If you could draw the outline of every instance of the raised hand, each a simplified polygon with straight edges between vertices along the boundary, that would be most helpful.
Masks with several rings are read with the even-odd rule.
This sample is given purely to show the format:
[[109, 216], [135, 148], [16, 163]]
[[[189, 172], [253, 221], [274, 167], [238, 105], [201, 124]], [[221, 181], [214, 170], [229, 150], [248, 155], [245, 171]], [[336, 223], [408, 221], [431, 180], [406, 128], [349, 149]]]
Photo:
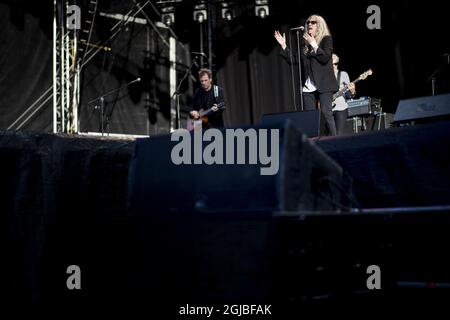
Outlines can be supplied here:
[[303, 36], [303, 37], [308, 43], [309, 44], [311, 45], [316, 42], [315, 38], [309, 34], [307, 33], [306, 32]]
[[286, 36], [284, 32], [282, 36], [278, 30], [277, 29], [274, 33], [274, 36], [278, 43], [279, 43], [283, 50], [286, 49], [287, 45], [286, 44]]

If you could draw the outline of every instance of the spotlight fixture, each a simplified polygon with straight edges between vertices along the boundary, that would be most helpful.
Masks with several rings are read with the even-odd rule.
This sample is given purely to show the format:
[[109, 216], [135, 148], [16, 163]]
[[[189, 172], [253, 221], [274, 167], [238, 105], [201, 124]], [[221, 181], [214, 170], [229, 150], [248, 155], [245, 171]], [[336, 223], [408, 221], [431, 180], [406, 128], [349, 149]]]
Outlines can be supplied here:
[[208, 19], [207, 14], [207, 10], [206, 5], [202, 0], [200, 3], [195, 5], [193, 13], [193, 17], [194, 21], [196, 21], [200, 23], [201, 23]]
[[268, 0], [255, 0], [255, 15], [261, 18], [264, 18], [268, 16], [269, 14], [269, 9]]
[[234, 12], [234, 11], [230, 5], [226, 2], [222, 2], [221, 5], [221, 15], [224, 20], [226, 20], [230, 21], [235, 17]]
[[170, 26], [175, 23], [175, 8], [172, 6], [168, 6], [166, 7], [162, 7], [161, 10], [161, 18], [162, 22], [168, 26]]

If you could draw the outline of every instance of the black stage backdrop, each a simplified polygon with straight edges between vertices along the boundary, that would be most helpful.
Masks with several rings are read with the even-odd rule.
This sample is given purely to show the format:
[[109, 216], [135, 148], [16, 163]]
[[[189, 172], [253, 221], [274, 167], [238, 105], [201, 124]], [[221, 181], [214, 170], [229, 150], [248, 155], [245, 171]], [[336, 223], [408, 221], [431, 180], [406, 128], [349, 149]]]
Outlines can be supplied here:
[[32, 105], [39, 98], [52, 86], [52, 21], [53, 3], [49, 1], [0, 1], [0, 129], [6, 129], [15, 123], [10, 129], [32, 130], [48, 132], [52, 130], [52, 99], [47, 100], [43, 99], [39, 100], [37, 104]]
[[[352, 79], [371, 67], [374, 74], [357, 85], [358, 95], [380, 98], [384, 111], [394, 112], [400, 99], [431, 95], [431, 84], [427, 79], [442, 64], [444, 54], [450, 52], [448, 37], [450, 25], [443, 2], [432, 0], [423, 5], [410, 1], [364, 1], [357, 3], [292, 1], [284, 0], [270, 1], [270, 14], [265, 20], [255, 17], [254, 0], [234, 2], [237, 18], [227, 22], [221, 18], [219, 1], [211, 1], [210, 19], [213, 31], [209, 40], [205, 34], [203, 41], [212, 47], [214, 80], [225, 88], [228, 105], [225, 118], [228, 126], [257, 123], [263, 113], [294, 110], [290, 67], [281, 59], [273, 34], [275, 29], [287, 32], [289, 28], [301, 25], [312, 12], [325, 16], [333, 35], [335, 52], [341, 57], [341, 69], [348, 71]], [[91, 63], [83, 76], [83, 84], [80, 127], [83, 131], [99, 130], [99, 117], [86, 102], [139, 76], [145, 80], [138, 86], [123, 91], [107, 103], [112, 111], [110, 132], [155, 134], [167, 132], [171, 103], [167, 83], [167, 49], [161, 44], [154, 31], [135, 24], [126, 29], [112, 44], [113, 51], [98, 56]], [[51, 0], [46, 8], [41, 4], [21, 5], [29, 1], [8, 1], [0, 6], [1, 23], [0, 72], [0, 129], [7, 128], [51, 85]], [[192, 51], [199, 51], [199, 26], [192, 18], [192, 11], [195, 1], [187, 0], [177, 3], [174, 29], [181, 42]], [[120, 1], [106, 0], [100, 2], [101, 11], [112, 13], [126, 13], [133, 5], [133, 1]], [[368, 6], [376, 4], [381, 8], [381, 30], [369, 30], [366, 25]], [[446, 65], [436, 77], [436, 93], [450, 92], [450, 68]], [[189, 106], [193, 91], [199, 84], [189, 77], [181, 89], [182, 107]], [[49, 130], [49, 117], [38, 116], [39, 112], [22, 129]], [[182, 50], [178, 50], [177, 63], [178, 81], [191, 61]], [[112, 22], [99, 16], [96, 27], [96, 36], [105, 36], [105, 31]], [[148, 5], [144, 10], [153, 19], [159, 19]], [[149, 48], [150, 63], [144, 63], [144, 51]], [[50, 113], [51, 101], [41, 113]], [[196, 75], [197, 67], [191, 71]], [[208, 52], [206, 44], [203, 51]]]
[[[101, 115], [98, 101], [89, 102], [112, 90], [123, 88], [105, 97], [104, 113], [105, 111], [104, 126], [106, 132], [117, 133], [149, 135], [169, 133], [171, 100], [170, 94], [169, 71], [170, 66], [168, 40], [170, 34], [168, 30], [159, 26], [153, 27], [149, 24], [145, 24], [145, 15], [138, 14], [122, 30], [105, 45], [110, 51], [101, 50], [86, 66], [83, 74], [82, 87], [82, 95], [80, 111], [80, 130], [84, 132], [99, 132], [101, 128]], [[135, 3], [131, 1], [104, 1], [99, 3], [98, 12], [101, 14], [96, 17], [91, 43], [96, 43], [109, 38], [118, 28], [112, 33], [111, 29], [122, 19], [122, 15], [115, 18], [110, 16], [119, 14], [124, 15], [135, 7]], [[177, 48], [178, 58], [175, 66], [181, 77], [187, 66], [185, 62], [189, 57], [178, 44]], [[154, 12], [147, 6], [144, 11], [153, 21], [157, 21]], [[142, 81], [127, 85], [138, 78]]]

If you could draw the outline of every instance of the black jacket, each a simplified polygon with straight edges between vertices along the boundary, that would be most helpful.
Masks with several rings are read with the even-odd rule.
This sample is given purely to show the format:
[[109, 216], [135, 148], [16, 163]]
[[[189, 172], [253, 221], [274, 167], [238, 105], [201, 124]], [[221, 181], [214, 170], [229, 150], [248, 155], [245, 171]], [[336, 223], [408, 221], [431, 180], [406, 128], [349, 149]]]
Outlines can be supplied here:
[[216, 98], [214, 95], [214, 85], [209, 91], [205, 91], [202, 87], [198, 88], [195, 92], [193, 100], [192, 109], [198, 111], [201, 109], [206, 110], [211, 108], [215, 104], [221, 104], [222, 108], [215, 112], [211, 112], [208, 116], [208, 127], [212, 127], [217, 128], [224, 127], [223, 115], [222, 114], [225, 107], [224, 94], [224, 89], [218, 86], [218, 95]]
[[[332, 36], [325, 36], [322, 40], [316, 52], [312, 51], [307, 53], [303, 51], [305, 40], [302, 39], [301, 53], [302, 67], [302, 78], [303, 82], [303, 86], [309, 76], [320, 93], [327, 92], [334, 92], [338, 91], [338, 87], [332, 64], [332, 55], [333, 51]], [[287, 48], [280, 53], [284, 59], [290, 63], [290, 49]], [[297, 52], [292, 51], [292, 59], [294, 64], [298, 64], [298, 57]]]

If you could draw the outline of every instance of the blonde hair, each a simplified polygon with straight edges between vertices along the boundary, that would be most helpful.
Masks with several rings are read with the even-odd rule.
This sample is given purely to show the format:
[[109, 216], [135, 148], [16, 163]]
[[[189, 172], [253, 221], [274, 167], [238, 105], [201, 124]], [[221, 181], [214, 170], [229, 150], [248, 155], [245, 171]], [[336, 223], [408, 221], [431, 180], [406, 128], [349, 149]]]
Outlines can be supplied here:
[[327, 25], [323, 17], [319, 15], [315, 14], [309, 16], [305, 22], [305, 33], [307, 33], [308, 26], [306, 22], [314, 18], [315, 21], [317, 21], [317, 29], [315, 37], [318, 46], [321, 42], [324, 37], [327, 36], [331, 35], [331, 34]]
[[339, 57], [335, 54], [333, 52], [332, 56], [333, 64], [336, 60], [336, 63], [339, 63]]

